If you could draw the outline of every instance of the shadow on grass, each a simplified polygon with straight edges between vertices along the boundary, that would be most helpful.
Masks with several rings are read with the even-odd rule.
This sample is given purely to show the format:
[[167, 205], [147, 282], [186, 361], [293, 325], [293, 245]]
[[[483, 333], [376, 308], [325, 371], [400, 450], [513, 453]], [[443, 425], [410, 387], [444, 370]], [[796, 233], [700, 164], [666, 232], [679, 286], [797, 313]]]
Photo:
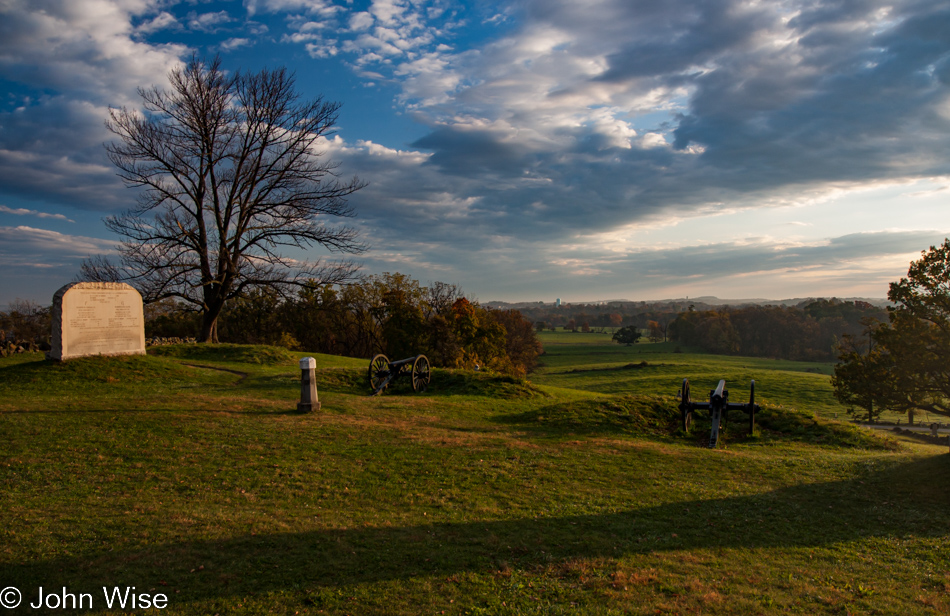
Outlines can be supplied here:
[[895, 427], [891, 432], [917, 442], [934, 445], [942, 445], [947, 446], [950, 436], [943, 434], [933, 435], [932, 433], [922, 432]]
[[[628, 435], [679, 438], [690, 441], [710, 433], [711, 421], [708, 413], [696, 411], [689, 435], [683, 432], [676, 400], [660, 396], [628, 395], [562, 402], [519, 413], [494, 416], [493, 421], [521, 430], [526, 434], [546, 438], [611, 435]], [[878, 450], [896, 450], [898, 446], [895, 440], [885, 435], [876, 435], [848, 424], [817, 418], [799, 412], [765, 407], [756, 415], [757, 439], [792, 441], [839, 447]], [[751, 440], [748, 431], [748, 416], [740, 411], [731, 411], [723, 427], [722, 438], [724, 443], [739, 443]]]
[[726, 548], [744, 549], [803, 548], [841, 544], [873, 537], [939, 539], [950, 536], [950, 494], [937, 480], [950, 472], [950, 456], [942, 455], [870, 471], [847, 481], [792, 486], [763, 494], [665, 504], [613, 513], [564, 517], [440, 523], [401, 527], [339, 529], [239, 537], [215, 541], [184, 541], [127, 550], [105, 548], [37, 562], [0, 564], [0, 581], [33, 593], [38, 585], [54, 589], [66, 584], [72, 592], [92, 592], [103, 586], [126, 585], [166, 592], [177, 603], [231, 598], [270, 592], [290, 592], [306, 603], [311, 593], [358, 584], [407, 579], [418, 576], [447, 576], [468, 572], [489, 574], [501, 568], [539, 569], [574, 559], [611, 558], [658, 552]]

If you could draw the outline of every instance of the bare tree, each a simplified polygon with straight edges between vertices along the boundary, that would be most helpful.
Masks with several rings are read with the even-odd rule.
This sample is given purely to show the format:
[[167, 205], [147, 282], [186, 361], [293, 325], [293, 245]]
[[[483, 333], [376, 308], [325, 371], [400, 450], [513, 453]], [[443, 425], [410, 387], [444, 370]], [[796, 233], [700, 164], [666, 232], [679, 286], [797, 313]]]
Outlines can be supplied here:
[[[49, 306], [43, 306], [30, 300], [23, 300], [18, 298], [10, 302], [8, 311], [0, 313], [0, 332], [12, 332], [15, 340], [23, 342], [36, 342], [46, 340], [51, 332], [51, 315]], [[0, 335], [0, 344], [4, 343], [4, 335]]]
[[350, 261], [302, 261], [287, 256], [286, 251], [321, 246], [334, 252], [359, 253], [366, 249], [353, 228], [328, 225], [328, 219], [354, 216], [345, 198], [365, 185], [357, 178], [340, 182], [336, 165], [316, 149], [319, 139], [332, 134], [340, 105], [318, 98], [304, 102], [294, 88], [294, 77], [284, 69], [248, 74], [227, 75], [217, 58], [207, 62], [194, 57], [186, 67], [170, 71], [171, 89], [140, 89], [145, 111], [113, 109], [107, 127], [120, 139], [106, 146], [110, 159], [127, 185], [142, 189], [137, 205], [122, 215], [106, 218], [107, 227], [125, 238], [120, 245], [121, 267], [99, 257], [83, 263], [81, 277], [88, 280], [123, 280], [139, 288], [146, 302], [172, 297], [181, 299], [203, 314], [200, 341], [217, 342], [217, 320], [226, 302], [252, 288], [271, 287], [285, 293], [296, 286], [338, 284], [352, 279], [359, 266]]

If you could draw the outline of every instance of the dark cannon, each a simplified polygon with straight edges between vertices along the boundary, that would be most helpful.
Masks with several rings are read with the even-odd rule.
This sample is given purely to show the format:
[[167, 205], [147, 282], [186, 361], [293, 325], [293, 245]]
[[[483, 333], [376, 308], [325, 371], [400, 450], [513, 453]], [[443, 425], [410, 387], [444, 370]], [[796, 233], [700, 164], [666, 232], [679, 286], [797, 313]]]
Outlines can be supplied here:
[[711, 427], [709, 442], [709, 448], [717, 447], [719, 439], [719, 433], [726, 423], [729, 410], [740, 410], [746, 412], [749, 417], [749, 434], [753, 433], [755, 422], [755, 413], [759, 410], [759, 406], [754, 402], [755, 392], [755, 381], [751, 380], [750, 391], [750, 398], [747, 404], [728, 402], [729, 391], [725, 389], [726, 380], [720, 380], [716, 389], [710, 391], [709, 402], [693, 402], [690, 397], [690, 387], [688, 379], [684, 379], [680, 396], [679, 408], [681, 412], [682, 428], [688, 432], [692, 419], [693, 410], [705, 409], [710, 411]]
[[419, 355], [391, 363], [384, 354], [378, 354], [372, 358], [369, 368], [369, 377], [374, 396], [379, 394], [394, 380], [402, 375], [410, 375], [413, 390], [417, 392], [424, 392], [428, 387], [430, 380], [430, 367], [429, 362], [425, 355]]

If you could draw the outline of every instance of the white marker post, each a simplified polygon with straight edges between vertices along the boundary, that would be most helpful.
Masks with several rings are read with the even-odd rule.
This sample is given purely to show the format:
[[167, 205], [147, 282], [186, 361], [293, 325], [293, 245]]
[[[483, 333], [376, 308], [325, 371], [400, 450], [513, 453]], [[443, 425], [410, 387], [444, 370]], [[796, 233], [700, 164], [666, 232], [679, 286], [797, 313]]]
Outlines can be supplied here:
[[315, 379], [315, 372], [316, 362], [314, 358], [310, 357], [304, 357], [299, 362], [301, 370], [301, 399], [297, 406], [297, 411], [301, 413], [306, 413], [320, 410], [321, 404], [318, 399], [317, 389]]

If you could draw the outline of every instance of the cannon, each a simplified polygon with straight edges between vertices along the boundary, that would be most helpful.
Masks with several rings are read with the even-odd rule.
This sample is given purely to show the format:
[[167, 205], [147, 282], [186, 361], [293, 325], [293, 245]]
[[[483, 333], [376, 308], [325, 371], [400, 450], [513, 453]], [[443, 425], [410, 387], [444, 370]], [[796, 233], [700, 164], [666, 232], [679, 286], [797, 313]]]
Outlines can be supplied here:
[[416, 356], [392, 362], [383, 354], [377, 354], [372, 358], [369, 368], [369, 378], [374, 396], [378, 395], [393, 381], [402, 375], [410, 375], [413, 390], [417, 392], [425, 392], [430, 382], [430, 365], [426, 356], [421, 354]]
[[711, 428], [709, 443], [709, 448], [717, 448], [720, 432], [727, 420], [728, 410], [741, 410], [747, 413], [749, 417], [749, 434], [753, 433], [755, 422], [755, 413], [759, 410], [759, 406], [755, 403], [755, 381], [751, 380], [750, 391], [750, 398], [748, 404], [728, 402], [729, 391], [725, 389], [726, 380], [720, 380], [717, 387], [709, 392], [709, 402], [692, 402], [690, 395], [690, 387], [688, 379], [684, 378], [680, 395], [680, 402], [679, 406], [683, 430], [688, 432], [692, 419], [693, 410], [706, 409], [710, 410]]

